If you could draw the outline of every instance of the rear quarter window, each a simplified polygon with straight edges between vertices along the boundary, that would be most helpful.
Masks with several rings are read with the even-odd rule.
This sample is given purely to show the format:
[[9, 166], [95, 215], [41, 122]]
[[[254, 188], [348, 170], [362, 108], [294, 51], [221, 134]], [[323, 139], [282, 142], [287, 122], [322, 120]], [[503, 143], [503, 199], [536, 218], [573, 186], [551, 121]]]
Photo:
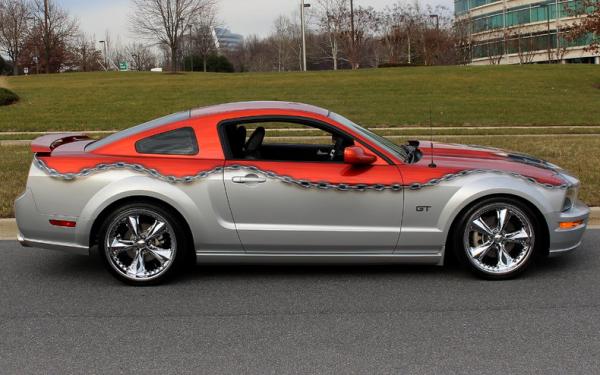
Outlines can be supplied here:
[[136, 142], [135, 147], [137, 152], [143, 154], [177, 155], [196, 155], [199, 151], [198, 145], [194, 130], [190, 127], [185, 127], [174, 130], [154, 135], [140, 140]]

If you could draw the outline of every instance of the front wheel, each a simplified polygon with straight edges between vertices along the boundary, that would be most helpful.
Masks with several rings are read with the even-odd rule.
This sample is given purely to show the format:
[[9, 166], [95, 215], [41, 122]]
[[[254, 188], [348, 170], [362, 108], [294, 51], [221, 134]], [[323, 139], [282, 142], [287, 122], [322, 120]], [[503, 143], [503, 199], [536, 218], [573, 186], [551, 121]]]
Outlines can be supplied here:
[[107, 217], [100, 232], [100, 254], [110, 272], [120, 280], [128, 284], [141, 286], [158, 284], [169, 278], [174, 274], [185, 257], [183, 253], [186, 249], [186, 238], [176, 217], [162, 207], [144, 203], [134, 203], [119, 208]]
[[454, 236], [454, 249], [459, 260], [478, 276], [488, 279], [506, 279], [515, 277], [524, 271], [531, 263], [537, 246], [543, 242], [537, 238], [540, 226], [537, 218], [530, 208], [517, 200], [508, 198], [491, 198], [478, 203], [466, 211], [458, 225], [458, 230]]

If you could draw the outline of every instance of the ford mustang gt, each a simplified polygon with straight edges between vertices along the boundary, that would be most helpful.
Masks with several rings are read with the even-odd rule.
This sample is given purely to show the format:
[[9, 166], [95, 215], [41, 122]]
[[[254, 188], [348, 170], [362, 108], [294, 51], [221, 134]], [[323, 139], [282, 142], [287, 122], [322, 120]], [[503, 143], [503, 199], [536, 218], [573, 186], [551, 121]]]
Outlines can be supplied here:
[[580, 246], [590, 211], [578, 198], [579, 181], [561, 168], [531, 156], [483, 147], [415, 141], [400, 146], [328, 110], [304, 104], [276, 102], [248, 102], [212, 106], [179, 113], [145, 123], [95, 141], [82, 134], [54, 134], [41, 137], [32, 142], [33, 160], [25, 192], [14, 202], [21, 245], [98, 255], [111, 273], [122, 281], [135, 285], [157, 284], [176, 274], [183, 266], [194, 262], [405, 263], [440, 265], [451, 255], [476, 274], [487, 279], [505, 279], [521, 274], [536, 257], [565, 253]]

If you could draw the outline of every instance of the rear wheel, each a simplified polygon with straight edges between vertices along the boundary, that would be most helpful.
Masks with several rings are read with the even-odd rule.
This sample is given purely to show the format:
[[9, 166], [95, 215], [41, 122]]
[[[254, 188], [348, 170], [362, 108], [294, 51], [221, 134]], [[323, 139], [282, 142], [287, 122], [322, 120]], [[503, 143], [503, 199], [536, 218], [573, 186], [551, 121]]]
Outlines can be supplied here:
[[120, 280], [132, 285], [155, 285], [167, 280], [175, 274], [186, 257], [184, 255], [187, 245], [187, 240], [178, 219], [167, 210], [159, 206], [143, 203], [134, 203], [116, 209], [105, 221], [100, 232], [100, 254], [110, 272]]
[[506, 279], [514, 277], [525, 271], [532, 261], [536, 249], [543, 241], [536, 239], [540, 226], [536, 216], [529, 207], [517, 200], [509, 198], [491, 198], [478, 203], [465, 212], [458, 226], [458, 230], [454, 236], [454, 249], [459, 260], [478, 276], [489, 279]]

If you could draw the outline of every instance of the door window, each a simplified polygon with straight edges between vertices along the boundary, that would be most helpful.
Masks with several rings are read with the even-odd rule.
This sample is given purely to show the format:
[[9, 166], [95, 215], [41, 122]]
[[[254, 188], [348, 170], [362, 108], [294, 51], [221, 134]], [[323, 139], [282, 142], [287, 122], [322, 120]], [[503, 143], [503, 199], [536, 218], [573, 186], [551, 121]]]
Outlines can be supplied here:
[[242, 160], [287, 161], [316, 162], [343, 162], [344, 148], [354, 145], [354, 141], [351, 137], [325, 125], [305, 121], [281, 121], [265, 119], [255, 121], [247, 120], [223, 124], [223, 133], [225, 154], [231, 159]]

